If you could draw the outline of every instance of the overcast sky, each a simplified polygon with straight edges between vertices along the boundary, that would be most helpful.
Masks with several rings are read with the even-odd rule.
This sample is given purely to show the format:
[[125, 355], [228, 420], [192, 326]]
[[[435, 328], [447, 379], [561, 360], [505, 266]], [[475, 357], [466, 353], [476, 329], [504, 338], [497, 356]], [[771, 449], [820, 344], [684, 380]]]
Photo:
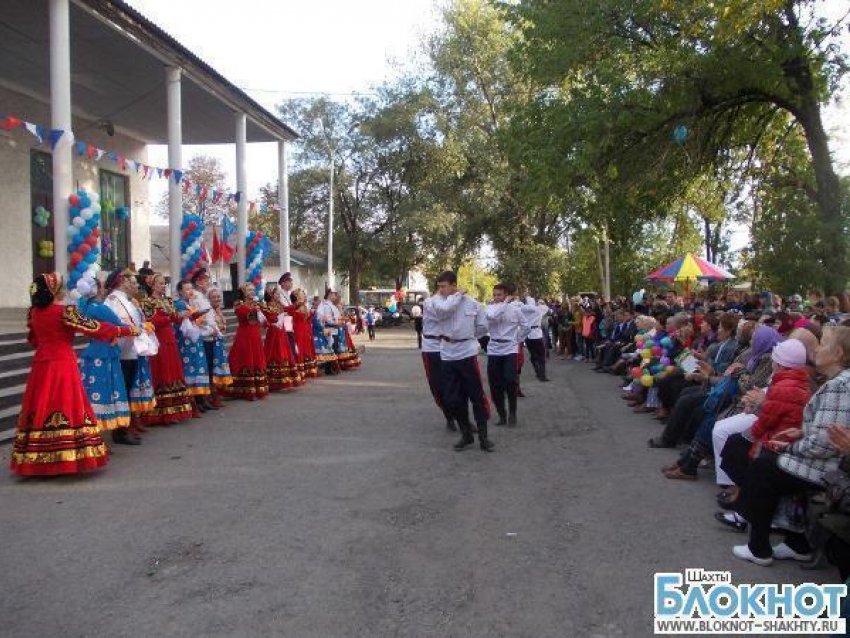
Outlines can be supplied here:
[[[188, 48], [269, 109], [285, 98], [324, 93], [343, 99], [353, 92], [364, 91], [395, 75], [397, 64], [407, 61], [436, 22], [436, 0], [237, 0], [128, 0], [132, 5], [172, 35]], [[845, 90], [843, 103], [828, 107], [825, 114], [832, 137], [831, 146], [842, 173], [850, 173], [850, 91]], [[254, 198], [259, 187], [277, 180], [276, 144], [248, 144], [248, 188], [250, 197]], [[233, 145], [183, 147], [184, 166], [193, 155], [202, 153], [220, 157], [227, 172], [229, 189], [235, 190], [235, 150]], [[847, 9], [847, 0], [827, 0], [822, 6], [825, 15], [837, 16]], [[151, 146], [149, 160], [152, 165], [167, 166], [166, 147]], [[161, 180], [151, 180], [153, 201], [158, 201], [164, 185]], [[850, 38], [845, 30], [845, 50], [850, 51]], [[736, 237], [736, 248], [746, 241], [746, 237]]]

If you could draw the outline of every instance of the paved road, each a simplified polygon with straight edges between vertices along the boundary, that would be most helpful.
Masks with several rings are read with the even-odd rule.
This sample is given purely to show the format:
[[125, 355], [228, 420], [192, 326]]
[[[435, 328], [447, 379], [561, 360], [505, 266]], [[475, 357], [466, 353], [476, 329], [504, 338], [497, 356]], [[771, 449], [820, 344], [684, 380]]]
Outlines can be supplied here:
[[[203, 420], [150, 433], [141, 448], [119, 449], [105, 472], [85, 478], [20, 481], [5, 475], [0, 480], [0, 565], [0, 636], [47, 636], [283, 635], [296, 636], [640, 636], [651, 633], [653, 572], [697, 567], [732, 570], [737, 582], [803, 581], [808, 574], [785, 564], [763, 569], [734, 560], [729, 548], [744, 537], [720, 528], [712, 519], [714, 486], [707, 479], [696, 485], [665, 481], [657, 470], [673, 453], [646, 449], [645, 440], [659, 427], [625, 410], [611, 377], [590, 374], [587, 365], [553, 361], [550, 385], [528, 381], [517, 431], [495, 431], [496, 453], [451, 451], [455, 436], [446, 433], [423, 383], [420, 361], [409, 331], [380, 332], [381, 341], [366, 352], [364, 368], [258, 404], [236, 404]], [[836, 578], [832, 572], [817, 572], [817, 579]], [[8, 464], [8, 445], [0, 449]]]

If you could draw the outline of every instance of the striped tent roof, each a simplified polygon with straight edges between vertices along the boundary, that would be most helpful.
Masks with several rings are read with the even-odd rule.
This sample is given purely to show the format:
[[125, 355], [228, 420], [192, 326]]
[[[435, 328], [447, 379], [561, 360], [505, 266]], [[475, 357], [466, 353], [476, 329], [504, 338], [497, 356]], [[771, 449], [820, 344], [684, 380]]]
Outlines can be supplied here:
[[697, 280], [718, 281], [734, 279], [734, 275], [715, 265], [689, 252], [684, 256], [649, 274], [646, 278], [653, 281], [680, 281]]

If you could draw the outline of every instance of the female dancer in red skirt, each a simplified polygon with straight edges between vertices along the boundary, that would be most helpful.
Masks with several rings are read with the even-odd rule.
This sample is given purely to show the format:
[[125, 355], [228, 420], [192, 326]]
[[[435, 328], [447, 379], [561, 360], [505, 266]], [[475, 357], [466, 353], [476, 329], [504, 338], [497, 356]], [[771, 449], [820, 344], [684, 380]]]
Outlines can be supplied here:
[[28, 317], [29, 341], [36, 349], [24, 396], [10, 463], [12, 472], [22, 476], [73, 474], [100, 468], [107, 463], [107, 449], [99, 433], [99, 427], [83, 386], [76, 355], [72, 346], [75, 333], [81, 333], [92, 338], [105, 340], [139, 335], [138, 329], [132, 326], [117, 326], [84, 318], [74, 306], [63, 306], [64, 292], [62, 278], [57, 272], [39, 275], [30, 287], [31, 307]]
[[156, 273], [145, 278], [143, 285], [149, 296], [141, 303], [146, 321], [153, 324], [159, 344], [158, 354], [150, 358], [151, 370], [156, 401], [156, 407], [141, 418], [144, 425], [168, 425], [200, 416], [186, 387], [181, 359], [174, 328], [188, 315], [178, 313], [172, 300], [165, 296], [166, 283], [162, 274]]
[[238, 299], [234, 307], [238, 325], [234, 341], [228, 359], [233, 381], [227, 393], [234, 398], [250, 400], [263, 399], [269, 392], [266, 364], [261, 333], [261, 321], [265, 320], [261, 305], [256, 301], [254, 285], [244, 284], [238, 290]]
[[264, 348], [267, 366], [267, 374], [270, 391], [291, 390], [304, 384], [298, 368], [298, 360], [290, 345], [288, 336], [283, 324], [284, 307], [271, 297], [263, 307], [268, 322], [266, 329]]
[[318, 366], [313, 335], [313, 329], [311, 319], [311, 311], [308, 305], [306, 293], [301, 289], [296, 289], [293, 294], [295, 299], [295, 310], [293, 317], [294, 336], [298, 353], [299, 370], [304, 379], [318, 377]]

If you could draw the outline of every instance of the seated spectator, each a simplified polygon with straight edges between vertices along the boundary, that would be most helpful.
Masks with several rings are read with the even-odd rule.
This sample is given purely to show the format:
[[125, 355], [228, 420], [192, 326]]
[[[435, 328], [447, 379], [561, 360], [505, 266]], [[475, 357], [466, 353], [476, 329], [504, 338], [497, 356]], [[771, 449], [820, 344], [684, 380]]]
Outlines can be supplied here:
[[[735, 484], [739, 484], [750, 460], [758, 456], [764, 444], [785, 430], [799, 427], [802, 421], [802, 412], [811, 395], [810, 377], [806, 367], [806, 353], [802, 343], [795, 340], [787, 340], [775, 346], [770, 356], [772, 362], [773, 374], [770, 386], [762, 403], [756, 420], [749, 429], [729, 439], [722, 450], [722, 468]], [[679, 460], [679, 473], [695, 478], [698, 464], [711, 448], [713, 425], [707, 421], [701, 426], [692, 444]], [[737, 494], [731, 489], [727, 501], [732, 502]]]
[[[719, 322], [718, 338], [721, 340], [705, 354], [707, 359], [700, 361], [699, 371], [687, 373], [680, 377], [675, 376], [667, 377], [659, 383], [659, 395], [664, 405], [672, 405], [673, 409], [662, 436], [648, 440], [648, 446], [655, 448], [674, 447], [681, 441], [687, 438], [687, 433], [695, 431], [693, 427], [689, 430], [689, 424], [695, 424], [702, 415], [695, 411], [703, 404], [711, 388], [722, 380], [726, 370], [740, 351], [740, 347], [735, 337], [739, 316], [733, 313], [724, 313]], [[681, 378], [685, 382], [678, 384], [679, 391], [674, 402], [670, 402], [672, 392], [676, 389], [671, 383], [665, 384], [670, 378], [675, 379]]]
[[765, 447], [776, 453], [764, 452], [749, 465], [743, 478], [739, 497], [735, 503], [735, 511], [750, 524], [749, 543], [732, 548], [736, 557], [761, 566], [771, 565], [774, 558], [807, 561], [811, 558], [809, 542], [805, 535], [798, 532], [784, 532], [784, 542], [774, 547], [770, 543], [771, 521], [781, 497], [824, 487], [823, 476], [839, 467], [839, 451], [830, 443], [830, 433], [833, 425], [850, 426], [850, 328], [835, 327], [826, 330], [815, 360], [818, 369], [828, 380], [812, 397], [804, 409], [802, 429], [796, 432], [785, 432], [784, 437], [767, 440]]

